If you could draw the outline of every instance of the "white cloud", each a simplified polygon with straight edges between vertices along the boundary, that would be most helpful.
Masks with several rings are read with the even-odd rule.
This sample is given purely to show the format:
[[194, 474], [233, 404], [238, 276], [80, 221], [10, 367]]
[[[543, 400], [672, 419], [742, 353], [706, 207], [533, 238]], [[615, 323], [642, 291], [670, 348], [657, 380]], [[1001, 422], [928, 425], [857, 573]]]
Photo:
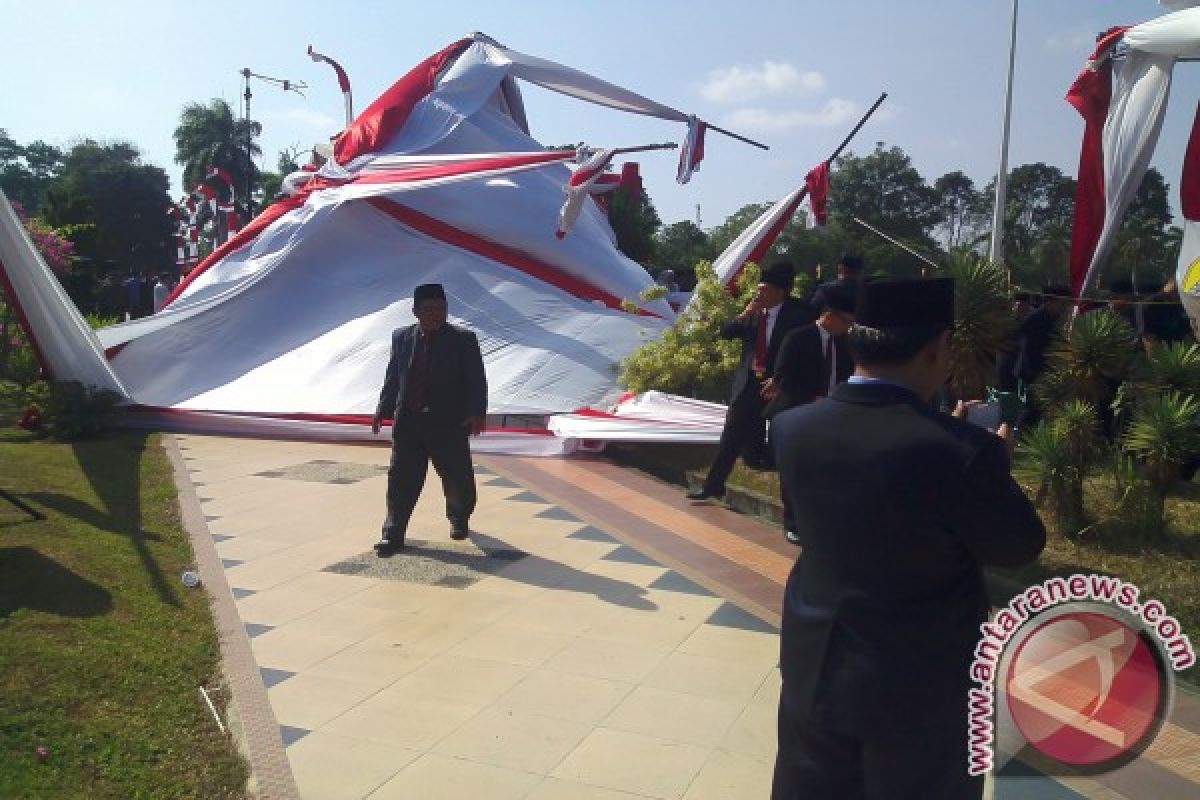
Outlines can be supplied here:
[[757, 66], [734, 66], [711, 70], [701, 88], [701, 93], [708, 100], [719, 103], [744, 102], [766, 95], [812, 93], [823, 91], [826, 85], [826, 79], [822, 73], [814, 71], [802, 71], [790, 63], [766, 60]]
[[813, 128], [832, 127], [851, 124], [857, 120], [863, 111], [855, 101], [839, 98], [829, 98], [821, 108], [814, 110], [797, 110], [772, 111], [760, 108], [745, 108], [736, 110], [722, 118], [723, 125], [739, 132], [748, 131], [763, 133], [781, 132], [801, 128]]

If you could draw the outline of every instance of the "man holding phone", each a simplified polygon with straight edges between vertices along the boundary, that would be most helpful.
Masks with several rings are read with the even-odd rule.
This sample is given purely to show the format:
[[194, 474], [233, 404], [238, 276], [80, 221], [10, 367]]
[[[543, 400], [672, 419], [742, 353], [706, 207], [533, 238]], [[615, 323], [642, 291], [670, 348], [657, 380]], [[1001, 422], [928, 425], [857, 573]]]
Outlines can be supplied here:
[[780, 730], [772, 800], [842, 797], [899, 800], [979, 800], [984, 781], [967, 773], [967, 714], [970, 660], [989, 607], [982, 574], [984, 565], [1015, 566], [1034, 560], [1045, 544], [1045, 530], [1034, 508], [1010, 474], [1007, 448], [1001, 437], [936, 410], [929, 403], [949, 372], [949, 336], [954, 321], [953, 280], [889, 280], [863, 284], [857, 299], [855, 324], [846, 335], [856, 373], [825, 400], [784, 411], [773, 420], [773, 440], [783, 489], [791, 504], [802, 549], [787, 582], [782, 616]]

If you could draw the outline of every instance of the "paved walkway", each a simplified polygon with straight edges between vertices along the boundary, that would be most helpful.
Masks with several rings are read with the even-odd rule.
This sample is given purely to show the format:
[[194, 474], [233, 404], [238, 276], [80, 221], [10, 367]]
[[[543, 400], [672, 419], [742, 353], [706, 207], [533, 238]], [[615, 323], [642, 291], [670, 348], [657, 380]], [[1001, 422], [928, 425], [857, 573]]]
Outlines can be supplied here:
[[[596, 459], [476, 458], [480, 499], [470, 543], [449, 541], [439, 484], [432, 472], [409, 531], [410, 549], [383, 561], [370, 552], [382, 514], [388, 448], [177, 435], [167, 444], [177, 455], [183, 510], [191, 522], [200, 572], [212, 594], [245, 740], [263, 796], [318, 798], [506, 798], [604, 800], [639, 798], [766, 798], [775, 748], [778, 597], [795, 553], [775, 530], [719, 507], [687, 504], [675, 488]], [[989, 790], [996, 798], [1191, 797], [1194, 783], [1156, 765], [1149, 784], [1141, 773], [1129, 788], [1088, 779], [1006, 778]]]

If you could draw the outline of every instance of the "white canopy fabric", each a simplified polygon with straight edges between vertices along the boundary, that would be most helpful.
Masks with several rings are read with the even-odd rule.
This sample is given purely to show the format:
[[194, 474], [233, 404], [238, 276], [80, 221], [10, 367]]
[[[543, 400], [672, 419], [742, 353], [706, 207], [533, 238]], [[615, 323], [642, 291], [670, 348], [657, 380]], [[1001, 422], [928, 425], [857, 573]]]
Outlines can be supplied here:
[[11, 298], [19, 298], [16, 308], [23, 319], [33, 330], [33, 343], [44, 368], [50, 375], [63, 380], [75, 380], [87, 385], [110, 390], [128, 398], [128, 391], [106, 361], [99, 341], [42, 258], [25, 231], [4, 193], [0, 190], [0, 285]]
[[1120, 227], [1122, 218], [1143, 178], [1159, 137], [1169, 95], [1173, 68], [1177, 59], [1200, 55], [1200, 9], [1191, 4], [1173, 3], [1172, 7], [1189, 6], [1128, 29], [1123, 36], [1126, 57], [1115, 64], [1111, 99], [1103, 129], [1104, 223], [1080, 289], [1082, 294], [1095, 287]]

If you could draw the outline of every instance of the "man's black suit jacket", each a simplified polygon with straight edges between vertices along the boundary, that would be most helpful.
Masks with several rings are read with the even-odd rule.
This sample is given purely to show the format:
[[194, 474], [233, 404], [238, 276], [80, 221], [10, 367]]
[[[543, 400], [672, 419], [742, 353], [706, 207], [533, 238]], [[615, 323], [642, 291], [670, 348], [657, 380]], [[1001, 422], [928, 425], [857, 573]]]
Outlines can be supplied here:
[[[473, 332], [445, 324], [430, 339], [429, 374], [426, 399], [431, 415], [438, 421], [458, 423], [471, 416], [485, 416], [487, 406], [487, 382], [482, 357], [477, 338]], [[377, 417], [395, 419], [403, 410], [407, 380], [415, 351], [419, 326], [414, 325], [394, 330], [392, 336], [391, 353], [376, 412]]]
[[[754, 319], [743, 322], [735, 318], [724, 324], [721, 331], [722, 338], [739, 339], [742, 343], [741, 357], [734, 378], [731, 402], [736, 402], [749, 385], [757, 397], [757, 383], [753, 380], [752, 369], [759, 321]], [[779, 349], [787, 334], [797, 327], [809, 321], [808, 310], [803, 301], [790, 296], [781, 303], [769, 340], [763, 380], [771, 378]]]
[[1001, 439], [981, 428], [936, 411], [907, 389], [891, 384], [844, 384], [837, 386], [829, 398], [780, 413], [773, 422], [773, 440], [782, 488], [791, 501], [802, 549], [785, 589], [782, 635], [783, 700], [796, 715], [831, 714], [849, 728], [904, 725], [966, 713], [969, 666], [988, 608], [982, 569], [984, 565], [1015, 566], [1034, 560], [1045, 544], [1045, 530], [1031, 503], [1010, 475], [1007, 451]]
[[[785, 338], [779, 350], [773, 372], [778, 392], [765, 408], [764, 413], [769, 419], [783, 410], [812, 402], [828, 392], [828, 375], [821, 333], [816, 322], [793, 329]], [[853, 373], [853, 363], [844, 337], [837, 337], [835, 341], [836, 383], [843, 383]]]

